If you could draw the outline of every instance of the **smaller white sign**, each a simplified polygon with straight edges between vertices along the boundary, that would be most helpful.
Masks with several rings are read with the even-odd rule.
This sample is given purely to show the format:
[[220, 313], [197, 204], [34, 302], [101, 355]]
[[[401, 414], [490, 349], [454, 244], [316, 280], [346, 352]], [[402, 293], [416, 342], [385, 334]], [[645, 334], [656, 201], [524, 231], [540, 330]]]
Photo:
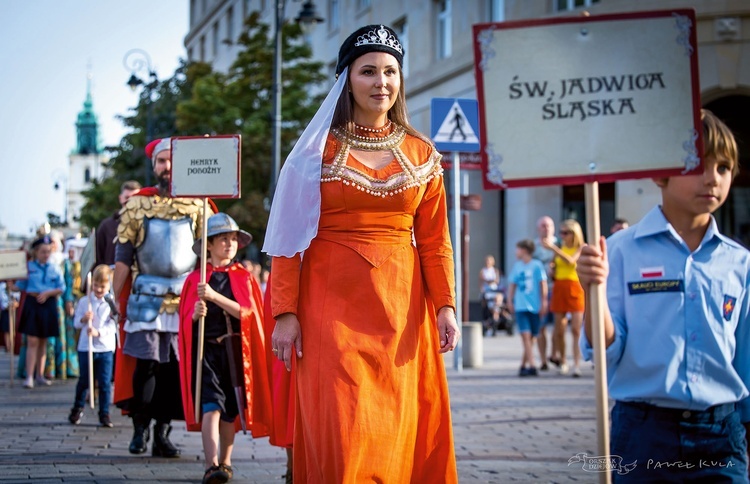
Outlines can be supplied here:
[[26, 255], [25, 251], [0, 251], [0, 280], [21, 279], [27, 278], [28, 274]]
[[240, 168], [241, 138], [238, 134], [206, 137], [173, 137], [171, 141], [171, 183], [170, 192], [172, 197], [240, 198]]

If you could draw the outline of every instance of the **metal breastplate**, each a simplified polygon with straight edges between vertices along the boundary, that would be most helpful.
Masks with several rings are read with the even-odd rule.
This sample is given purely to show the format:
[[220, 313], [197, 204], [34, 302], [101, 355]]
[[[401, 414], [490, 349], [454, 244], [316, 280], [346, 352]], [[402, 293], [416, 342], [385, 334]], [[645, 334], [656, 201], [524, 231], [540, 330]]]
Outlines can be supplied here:
[[154, 321], [158, 315], [165, 297], [169, 294], [179, 296], [187, 276], [195, 266], [198, 257], [192, 252], [193, 238], [192, 220], [188, 217], [176, 220], [167, 220], [152, 218], [143, 219], [144, 241], [136, 250], [136, 258], [138, 266], [138, 275], [133, 282], [132, 291], [128, 300], [128, 318], [133, 321], [147, 322]]
[[172, 279], [187, 274], [194, 269], [198, 257], [192, 252], [192, 246], [194, 241], [192, 221], [189, 217], [176, 220], [167, 220], [152, 218], [144, 218], [143, 222], [144, 228], [144, 241], [136, 250], [136, 256], [139, 274], [144, 274]]

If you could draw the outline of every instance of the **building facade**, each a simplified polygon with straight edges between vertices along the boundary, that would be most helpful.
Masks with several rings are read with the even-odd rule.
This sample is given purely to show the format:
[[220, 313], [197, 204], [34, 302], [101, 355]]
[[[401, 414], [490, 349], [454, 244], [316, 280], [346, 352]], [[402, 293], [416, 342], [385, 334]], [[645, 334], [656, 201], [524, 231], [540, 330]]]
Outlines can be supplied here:
[[[477, 98], [475, 83], [472, 26], [479, 23], [581, 15], [586, 9], [591, 15], [665, 9], [692, 8], [696, 10], [701, 102], [725, 121], [736, 134], [740, 147], [741, 164], [746, 170], [735, 181], [730, 198], [717, 214], [721, 231], [747, 244], [750, 234], [750, 123], [747, 114], [750, 104], [750, 2], [744, 0], [494, 0], [314, 0], [314, 4], [324, 20], [309, 36], [315, 58], [327, 65], [332, 83], [338, 48], [343, 40], [360, 25], [386, 23], [399, 33], [406, 50], [404, 65], [409, 110], [415, 127], [426, 134], [430, 132], [430, 107], [432, 98]], [[482, 208], [470, 214], [470, 252], [468, 268], [469, 299], [479, 301], [478, 273], [487, 254], [495, 254], [501, 269], [507, 269], [513, 264], [515, 241], [536, 236], [536, 219], [547, 214], [557, 221], [572, 217], [585, 224], [583, 186], [555, 186], [494, 191], [482, 190], [482, 171], [470, 160], [463, 165], [461, 185], [467, 193], [482, 195]], [[275, 0], [190, 0], [190, 29], [184, 41], [190, 59], [211, 62], [217, 70], [226, 70], [236, 55], [235, 40], [241, 30], [242, 20], [251, 11], [259, 10], [263, 22], [273, 25]], [[631, 180], [600, 185], [602, 232], [607, 234], [614, 217], [623, 217], [634, 223], [661, 199], [659, 192], [651, 180]], [[286, 0], [286, 19], [296, 18], [302, 2]], [[446, 170], [446, 185], [450, 190], [450, 170]]]

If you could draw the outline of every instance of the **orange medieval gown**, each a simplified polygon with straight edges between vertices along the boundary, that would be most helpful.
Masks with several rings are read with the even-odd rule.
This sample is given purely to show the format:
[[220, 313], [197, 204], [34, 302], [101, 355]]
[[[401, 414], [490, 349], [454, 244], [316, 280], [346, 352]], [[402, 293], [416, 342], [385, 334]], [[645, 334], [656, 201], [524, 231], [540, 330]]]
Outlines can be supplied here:
[[[287, 371], [284, 363], [272, 353], [271, 337], [276, 323], [271, 310], [270, 296], [271, 291], [267, 290], [264, 295], [264, 327], [267, 340], [266, 348], [271, 390], [271, 400], [273, 407], [273, 422], [269, 436], [269, 442], [276, 447], [292, 448], [294, 435], [294, 423], [296, 399], [295, 362], [292, 362], [292, 371]], [[269, 276], [268, 287], [273, 276]]]
[[317, 235], [302, 257], [272, 259], [272, 314], [295, 313], [301, 325], [303, 358], [296, 360], [297, 398], [294, 444], [294, 481], [299, 483], [374, 482], [457, 482], [447, 380], [441, 354], [435, 314], [443, 306], [455, 307], [453, 254], [447, 225], [446, 200], [439, 155], [429, 143], [405, 133], [396, 125], [373, 151], [391, 150], [395, 158], [385, 167], [376, 171], [358, 162], [349, 150], [364, 147], [365, 132], [353, 137], [340, 130], [331, 131], [323, 159], [321, 216]]

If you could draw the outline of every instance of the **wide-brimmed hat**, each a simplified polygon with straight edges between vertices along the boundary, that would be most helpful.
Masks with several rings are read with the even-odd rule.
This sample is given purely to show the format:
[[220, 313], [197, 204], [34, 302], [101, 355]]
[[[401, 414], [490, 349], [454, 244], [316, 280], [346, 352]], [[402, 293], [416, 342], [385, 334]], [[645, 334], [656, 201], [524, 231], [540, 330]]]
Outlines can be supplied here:
[[[252, 241], [252, 237], [248, 232], [241, 230], [233, 218], [224, 213], [218, 213], [209, 217], [207, 224], [207, 238], [224, 233], [237, 232], [238, 236], [238, 249], [244, 248]], [[201, 255], [201, 238], [198, 238], [193, 244], [192, 249], [195, 254]]]

